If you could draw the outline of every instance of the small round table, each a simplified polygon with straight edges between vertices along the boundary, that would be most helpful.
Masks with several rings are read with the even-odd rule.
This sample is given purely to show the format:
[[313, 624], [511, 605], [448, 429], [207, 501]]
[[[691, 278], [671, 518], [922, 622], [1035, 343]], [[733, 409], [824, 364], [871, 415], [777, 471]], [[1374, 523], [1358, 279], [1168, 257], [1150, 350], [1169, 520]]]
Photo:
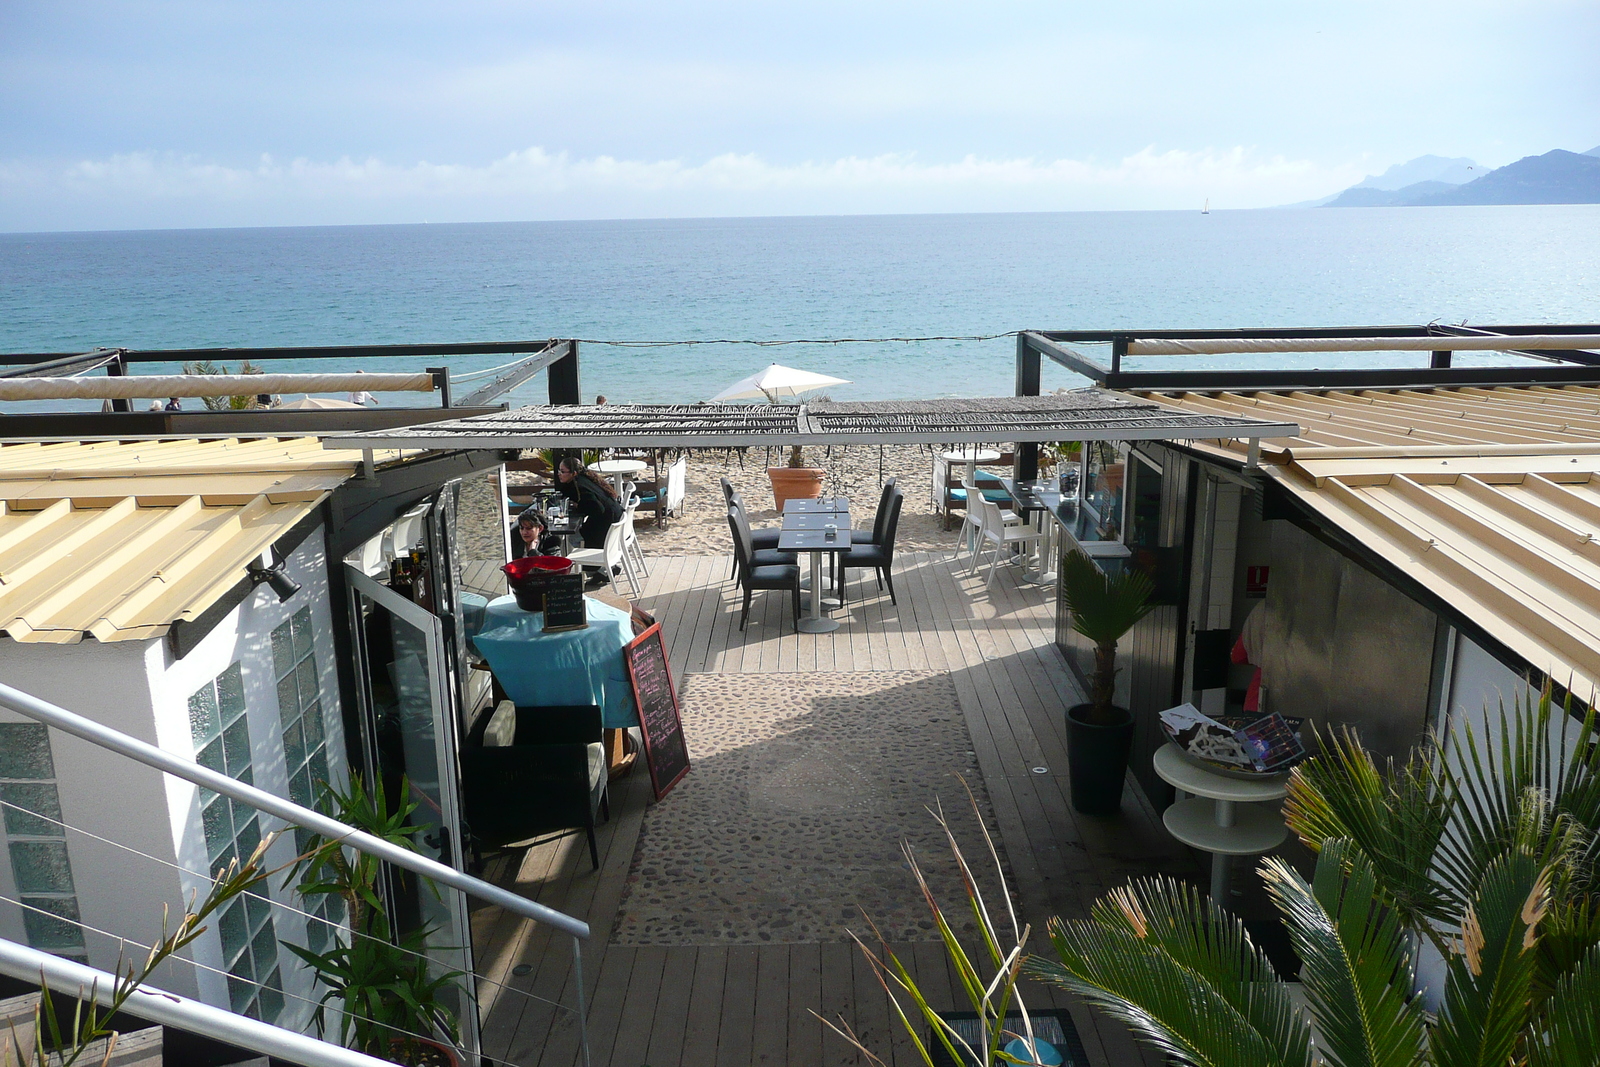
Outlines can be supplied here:
[[1174, 803], [1163, 814], [1163, 824], [1179, 842], [1213, 854], [1210, 894], [1220, 905], [1226, 889], [1229, 856], [1256, 855], [1273, 850], [1287, 838], [1287, 828], [1275, 812], [1247, 805], [1280, 800], [1286, 796], [1286, 775], [1264, 776], [1262, 781], [1241, 780], [1209, 771], [1185, 759], [1170, 742], [1155, 752], [1152, 765], [1157, 774], [1174, 787], [1194, 796]]
[[641, 474], [648, 469], [648, 464], [639, 460], [616, 459], [598, 462], [592, 465], [590, 469], [613, 476], [613, 484], [619, 498], [623, 500], [623, 485], [629, 476]]
[[940, 458], [949, 463], [963, 463], [967, 465], [967, 482], [975, 482], [976, 466], [982, 464], [989, 464], [997, 462], [1001, 456], [997, 450], [965, 448], [960, 450], [940, 453]]

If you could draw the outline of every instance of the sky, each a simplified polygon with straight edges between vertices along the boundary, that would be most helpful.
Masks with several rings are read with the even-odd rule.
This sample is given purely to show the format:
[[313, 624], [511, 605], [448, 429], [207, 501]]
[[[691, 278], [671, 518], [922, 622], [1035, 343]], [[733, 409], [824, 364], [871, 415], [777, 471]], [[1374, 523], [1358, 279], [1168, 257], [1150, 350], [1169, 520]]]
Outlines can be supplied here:
[[1167, 3], [679, 0], [247, 2], [0, 0], [0, 231], [873, 213], [1257, 208], [1322, 197], [1417, 155], [1466, 156], [1492, 167], [1558, 147], [1582, 152], [1600, 144], [1600, 5], [1588, 0]]

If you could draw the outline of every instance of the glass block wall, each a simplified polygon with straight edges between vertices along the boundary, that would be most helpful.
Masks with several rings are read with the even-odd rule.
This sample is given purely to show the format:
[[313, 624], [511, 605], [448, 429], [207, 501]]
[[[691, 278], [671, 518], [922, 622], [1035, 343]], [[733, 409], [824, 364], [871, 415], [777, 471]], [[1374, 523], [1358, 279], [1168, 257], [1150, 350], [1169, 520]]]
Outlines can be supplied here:
[[[272, 651], [290, 800], [313, 808], [329, 780], [327, 738], [318, 682], [319, 675], [313, 646], [311, 609], [304, 607], [272, 631]], [[302, 901], [312, 917], [307, 922], [307, 942], [314, 952], [323, 952], [331, 945], [334, 930], [343, 919], [343, 904], [336, 896], [326, 895]], [[304, 830], [296, 829], [297, 852], [305, 853], [309, 836]]]
[[[284, 1006], [276, 933], [267, 897], [247, 893], [229, 903], [217, 921], [228, 978], [230, 1005], [235, 1012], [275, 1023]], [[236, 662], [189, 698], [190, 727], [197, 762], [246, 784], [254, 784], [250, 742], [241, 666]], [[251, 806], [202, 788], [200, 798], [209, 867], [213, 877], [236, 858], [242, 862], [248, 858], [262, 838], [258, 814]]]
[[4, 801], [4, 826], [13, 877], [21, 903], [25, 934], [29, 945], [86, 964], [85, 944], [59, 801], [48, 728], [40, 723], [0, 723], [0, 801]]

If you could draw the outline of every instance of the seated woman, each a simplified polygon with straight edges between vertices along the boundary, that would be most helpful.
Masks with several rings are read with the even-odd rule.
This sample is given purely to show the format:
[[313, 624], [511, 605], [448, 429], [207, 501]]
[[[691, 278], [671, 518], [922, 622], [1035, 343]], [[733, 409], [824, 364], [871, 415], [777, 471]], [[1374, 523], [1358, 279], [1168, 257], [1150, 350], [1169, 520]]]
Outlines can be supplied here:
[[[584, 548], [604, 549], [607, 531], [622, 518], [625, 510], [610, 485], [590, 472], [579, 458], [569, 456], [561, 459], [556, 467], [560, 490], [569, 502], [569, 512], [582, 518], [580, 533]], [[592, 585], [608, 584], [612, 576], [602, 569], [589, 580]]]
[[511, 529], [511, 556], [512, 560], [532, 555], [561, 555], [561, 538], [548, 532], [548, 521], [542, 511], [536, 507], [529, 507], [519, 514]]

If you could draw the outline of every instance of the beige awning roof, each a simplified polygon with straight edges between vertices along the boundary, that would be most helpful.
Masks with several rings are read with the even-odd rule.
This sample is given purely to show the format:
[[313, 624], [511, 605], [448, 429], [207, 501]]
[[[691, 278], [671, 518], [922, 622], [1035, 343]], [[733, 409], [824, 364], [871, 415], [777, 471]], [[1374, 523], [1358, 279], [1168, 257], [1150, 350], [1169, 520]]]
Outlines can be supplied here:
[[[1600, 683], [1600, 388], [1573, 386], [1334, 392], [1186, 394], [1153, 397], [1198, 413], [1272, 417], [1300, 424], [1301, 436], [1262, 442], [1262, 470], [1311, 510], [1444, 600], [1533, 666], [1586, 699]], [[1200, 446], [1216, 455], [1242, 461], [1244, 454], [1229, 441]]]
[[246, 575], [248, 565], [359, 468], [361, 453], [326, 451], [316, 437], [291, 439], [17, 444], [0, 445], [0, 629], [15, 641], [73, 643], [88, 635], [103, 642], [163, 636], [174, 621], [196, 618]]

